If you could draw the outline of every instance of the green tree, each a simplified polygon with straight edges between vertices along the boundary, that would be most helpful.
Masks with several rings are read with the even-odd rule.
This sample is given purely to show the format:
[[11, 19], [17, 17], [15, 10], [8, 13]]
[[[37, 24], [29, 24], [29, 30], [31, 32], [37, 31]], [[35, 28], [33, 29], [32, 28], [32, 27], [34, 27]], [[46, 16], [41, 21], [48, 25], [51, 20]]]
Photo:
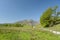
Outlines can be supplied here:
[[40, 19], [40, 24], [45, 27], [53, 26], [54, 25], [58, 23], [60, 23], [60, 12], [57, 12], [57, 10], [58, 6], [53, 7], [55, 8], [48, 8], [43, 14]]
[[45, 27], [48, 26], [49, 26], [49, 20], [52, 14], [52, 8], [48, 8], [43, 14], [40, 19], [40, 24]]
[[49, 26], [52, 26], [56, 24], [57, 16], [57, 12], [56, 11], [58, 7], [59, 6], [54, 6], [56, 7], [52, 8], [52, 14], [50, 18], [50, 20], [49, 24], [50, 22]]

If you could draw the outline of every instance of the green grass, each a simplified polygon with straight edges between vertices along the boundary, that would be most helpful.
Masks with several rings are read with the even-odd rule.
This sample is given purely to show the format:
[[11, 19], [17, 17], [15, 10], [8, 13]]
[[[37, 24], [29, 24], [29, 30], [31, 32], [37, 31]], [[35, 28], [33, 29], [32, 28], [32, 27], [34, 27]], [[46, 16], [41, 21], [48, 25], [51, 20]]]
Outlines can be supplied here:
[[0, 30], [0, 40], [18, 40], [19, 39], [18, 36], [18, 32], [14, 31], [10, 30], [12, 31]]
[[[20, 30], [16, 30], [18, 29], [14, 30], [13, 28], [11, 29], [6, 28], [8, 29], [1, 29], [0, 27], [0, 40], [60, 40], [60, 36], [58, 35], [56, 35], [52, 33], [45, 31], [41, 31], [38, 29], [28, 29], [24, 28], [26, 29], [22, 28], [24, 29], [20, 28]], [[18, 28], [18, 27], [17, 26], [17, 28]]]
[[32, 35], [28, 32], [20, 32], [19, 36], [21, 40], [30, 40], [31, 36]]
[[56, 24], [58, 25], [54, 25], [53, 27], [48, 27], [48, 29], [58, 31], [60, 31], [60, 24]]

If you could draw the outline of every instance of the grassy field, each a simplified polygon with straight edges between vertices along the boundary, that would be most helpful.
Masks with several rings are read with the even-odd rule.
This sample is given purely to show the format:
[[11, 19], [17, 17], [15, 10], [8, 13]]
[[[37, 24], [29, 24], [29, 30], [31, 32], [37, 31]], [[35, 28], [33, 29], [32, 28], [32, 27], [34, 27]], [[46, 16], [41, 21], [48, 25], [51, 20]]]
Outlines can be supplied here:
[[48, 27], [48, 29], [56, 31], [60, 31], [60, 24], [56, 25], [52, 26], [54, 27]]
[[16, 27], [0, 27], [0, 40], [60, 40], [60, 36], [58, 35], [56, 35], [52, 33], [46, 31], [42, 31], [37, 28], [33, 29], [34, 28], [28, 28]]

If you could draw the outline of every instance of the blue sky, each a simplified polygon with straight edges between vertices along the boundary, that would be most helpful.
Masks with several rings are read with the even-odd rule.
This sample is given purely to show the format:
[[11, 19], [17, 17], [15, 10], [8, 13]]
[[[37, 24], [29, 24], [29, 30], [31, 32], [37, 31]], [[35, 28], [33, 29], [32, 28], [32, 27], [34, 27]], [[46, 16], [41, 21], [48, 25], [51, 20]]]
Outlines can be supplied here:
[[58, 5], [59, 7], [58, 12], [60, 8], [60, 1], [60, 0], [0, 0], [0, 23], [9, 23], [22, 20], [27, 19], [32, 19], [38, 21], [39, 21], [39, 19], [42, 13], [49, 7], [55, 7], [53, 6]]

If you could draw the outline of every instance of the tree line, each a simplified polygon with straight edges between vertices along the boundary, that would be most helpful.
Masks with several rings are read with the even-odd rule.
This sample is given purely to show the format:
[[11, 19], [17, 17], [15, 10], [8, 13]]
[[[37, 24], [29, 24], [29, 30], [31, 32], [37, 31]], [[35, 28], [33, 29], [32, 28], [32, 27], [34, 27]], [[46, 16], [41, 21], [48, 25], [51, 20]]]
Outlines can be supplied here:
[[4, 23], [5, 24], [0, 24], [1, 27], [23, 27], [25, 25], [21, 24], [15, 23], [14, 24]]

